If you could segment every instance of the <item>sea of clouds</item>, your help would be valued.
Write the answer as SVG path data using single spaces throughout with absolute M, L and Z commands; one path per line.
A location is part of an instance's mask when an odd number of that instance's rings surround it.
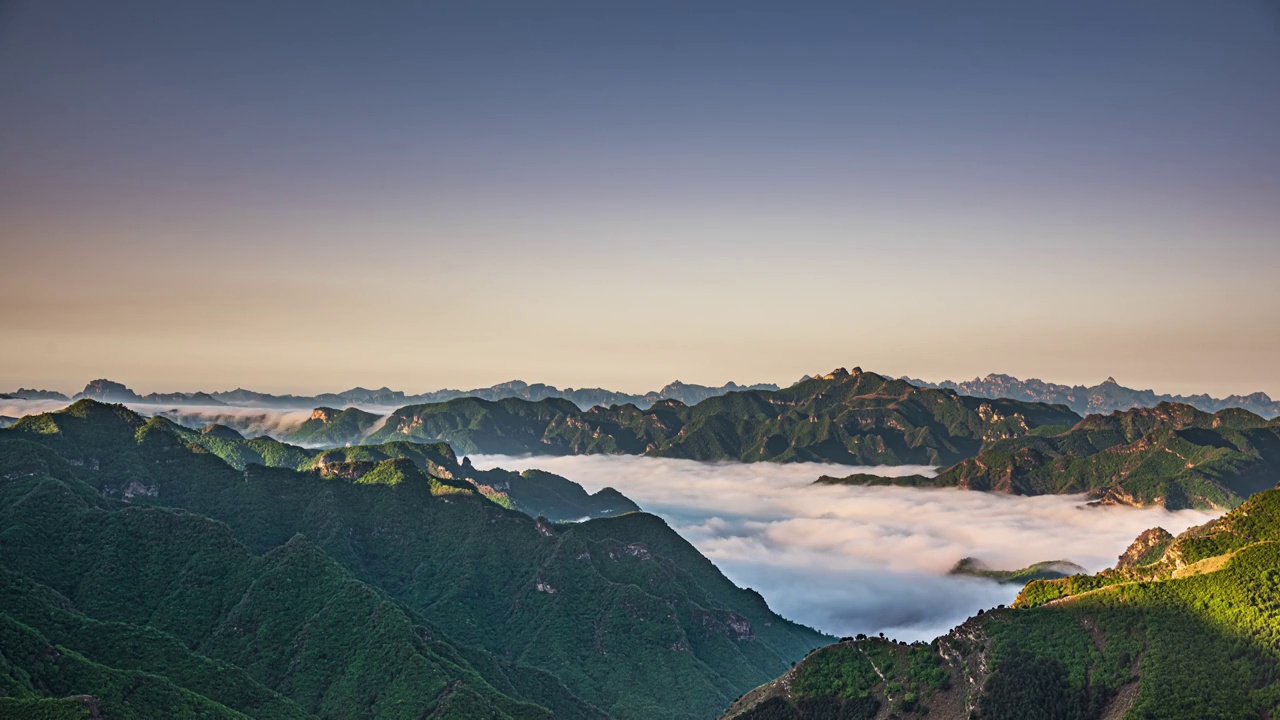
M 879 632 L 908 641 L 939 636 L 978 610 L 1013 601 L 1019 587 L 945 574 L 962 557 L 977 557 L 993 568 L 1016 569 L 1044 560 L 1068 559 L 1094 571 L 1109 567 L 1139 533 L 1157 525 L 1175 533 L 1215 517 L 1207 512 L 1086 506 L 1082 496 L 1021 497 L 950 489 L 820 486 L 811 484 L 818 476 L 868 472 L 883 475 L 932 474 L 933 468 L 903 466 L 863 468 L 825 464 L 721 463 L 629 456 L 516 457 L 470 456 L 476 467 L 539 468 L 568 477 L 593 492 L 609 485 L 621 491 L 647 511 L 660 515 L 736 583 L 759 591 L 777 613 L 838 636 Z

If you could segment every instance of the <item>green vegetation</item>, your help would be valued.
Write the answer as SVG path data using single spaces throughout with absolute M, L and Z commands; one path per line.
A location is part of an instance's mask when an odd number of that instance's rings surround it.
M 340 410 L 324 407 L 314 409 L 310 418 L 284 436 L 285 440 L 293 444 L 320 447 L 329 447 L 346 444 L 357 441 L 367 435 L 376 424 L 381 420 L 381 416 L 354 408 Z
M 560 476 L 534 469 L 519 473 L 498 469 L 483 471 L 475 469 L 466 460 L 460 463 L 448 444 L 396 441 L 372 445 L 358 445 L 324 450 L 306 449 L 265 437 L 246 440 L 232 429 L 214 425 L 194 431 L 158 416 L 147 421 L 147 425 L 160 425 L 181 439 L 193 452 L 211 452 L 238 470 L 246 470 L 251 465 L 291 469 L 371 484 L 393 484 L 403 480 L 407 473 L 424 479 L 437 494 L 448 492 L 478 492 L 503 507 L 559 522 L 613 516 L 641 509 L 629 499 L 610 487 L 589 495 L 580 485 Z M 403 460 L 416 467 L 416 471 L 400 463 L 386 461 Z
M 369 438 L 369 443 L 395 440 L 446 441 L 461 453 L 544 454 L 620 453 L 708 460 L 777 461 L 827 461 L 857 464 L 945 464 L 976 454 L 983 446 L 1007 438 L 1024 437 L 1041 425 L 1072 425 L 1081 418 L 1064 407 L 1004 400 L 987 400 L 957 396 L 952 391 L 925 389 L 857 369 L 852 374 L 842 370 L 780 390 L 732 392 L 689 406 L 674 400 L 661 400 L 645 411 L 630 404 L 582 411 L 566 400 L 551 399 L 535 402 L 509 398 L 495 402 L 471 398 L 400 408 Z
M 79 710 L 55 699 L 89 694 L 124 717 L 231 717 L 508 718 L 694 718 L 711 716 L 743 691 L 778 673 L 826 638 L 772 614 L 758 594 L 738 588 L 658 518 L 638 512 L 561 526 L 499 507 L 466 480 L 432 473 L 429 467 L 463 471 L 446 446 L 366 447 L 316 453 L 311 470 L 249 464 L 234 468 L 208 448 L 218 443 L 250 442 L 180 428 L 162 419 L 146 420 L 121 407 L 83 401 L 59 413 L 31 417 L 0 433 L 0 552 L 3 610 L 28 653 L 0 652 L 6 662 L 1 696 L 53 713 Z M 94 671 L 59 672 L 65 684 L 43 681 L 46 646 Z M 127 693 L 143 675 L 157 689 L 135 699 Z
M 558 522 L 610 517 L 641 510 L 636 504 L 613 488 L 604 488 L 593 494 L 588 494 L 581 485 L 554 474 L 538 470 L 528 470 L 518 474 L 503 470 L 473 471 L 465 475 L 478 485 L 487 496 L 505 506 Z
M 758 688 L 734 703 L 725 715 L 740 720 L 799 720 L 809 718 L 865 719 L 923 712 L 927 704 L 951 690 L 952 677 L 933 646 L 921 643 L 909 645 L 880 638 L 859 637 L 858 641 L 848 637 L 839 643 L 815 650 L 784 677 Z
M 1085 568 L 1066 560 L 1045 561 L 1017 570 L 1000 570 L 987 567 L 982 561 L 972 557 L 960 560 L 950 570 L 948 574 L 970 576 L 994 580 L 998 582 L 1022 585 L 1034 580 L 1043 579 L 1056 579 L 1085 573 Z
M 1140 719 L 1259 718 L 1280 714 L 1280 489 L 1261 492 L 1221 518 L 1172 538 L 1160 529 L 1147 530 L 1122 557 L 1116 568 L 1097 574 L 1029 582 L 1013 608 L 983 612 L 929 645 L 909 649 L 920 658 L 907 675 L 920 680 L 909 689 L 915 701 L 907 704 L 908 687 L 898 664 L 875 659 L 887 647 L 902 648 L 877 639 L 846 642 L 815 651 L 786 675 L 749 693 L 730 708 L 727 717 L 757 720 L 769 718 L 805 719 L 870 716 L 848 713 L 851 698 L 904 717 L 1051 718 L 1065 720 L 1105 717 Z
M 1091 415 L 1067 431 L 1054 435 L 1033 434 L 994 442 L 976 456 L 946 468 L 935 477 L 882 478 L 859 475 L 842 478 L 820 477 L 820 483 L 861 485 L 898 484 L 917 486 L 946 486 L 1029 495 L 1087 493 L 1102 503 L 1177 508 L 1231 508 L 1255 493 L 1273 486 L 1280 475 L 1280 425 L 1242 410 L 1223 410 L 1211 415 L 1186 405 L 1163 403 L 1154 408 L 1129 410 L 1106 416 Z

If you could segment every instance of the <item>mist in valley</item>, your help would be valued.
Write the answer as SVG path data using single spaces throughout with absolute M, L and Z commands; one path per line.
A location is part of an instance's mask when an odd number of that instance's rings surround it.
M 312 409 L 287 409 L 207 405 L 182 405 L 143 403 L 125 403 L 126 407 L 144 416 L 161 416 L 186 427 L 196 429 L 212 424 L 226 425 L 248 438 L 262 436 L 282 439 L 311 417 Z M 16 418 L 61 410 L 71 403 L 59 400 L 0 400 L 0 417 L 6 416 Z M 385 418 L 389 413 L 387 408 L 349 405 L 379 415 Z M 382 426 L 380 421 L 373 424 L 367 434 L 371 434 Z
M 598 455 L 562 457 L 470 456 L 476 467 L 539 468 L 568 477 L 592 492 L 611 485 L 647 510 L 664 518 L 737 584 L 755 589 L 783 616 L 838 636 L 882 632 L 902 640 L 932 639 L 981 609 L 1013 601 L 1020 587 L 946 573 L 962 557 L 977 557 L 993 568 L 1016 569 L 1044 560 L 1070 559 L 1092 572 L 1108 567 L 1141 531 L 1157 525 L 1175 533 L 1215 517 L 1206 512 L 1086 506 L 1083 496 L 1022 497 L 961 490 L 811 485 L 818 476 L 866 472 L 883 475 L 932 474 L 933 468 L 909 466 L 863 468 L 825 464 L 713 463 L 661 458 Z

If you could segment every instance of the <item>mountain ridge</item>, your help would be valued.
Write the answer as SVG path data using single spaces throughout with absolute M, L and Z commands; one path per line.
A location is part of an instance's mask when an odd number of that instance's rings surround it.
M 239 388 L 229 391 L 199 392 L 179 392 L 139 394 L 121 383 L 105 379 L 97 379 L 86 384 L 85 388 L 71 397 L 55 391 L 21 389 L 6 394 L 19 399 L 75 400 L 90 399 L 111 403 L 199 405 L 286 409 L 308 409 L 317 407 L 359 405 L 391 408 L 468 397 L 496 400 L 515 397 L 536 401 L 551 398 L 567 399 L 584 409 L 597 405 L 634 404 L 645 408 L 664 399 L 675 399 L 690 405 L 724 393 L 746 390 L 777 390 L 779 386 L 769 383 L 741 385 L 731 381 L 721 386 L 708 386 L 674 381 L 655 391 L 637 394 L 597 388 L 560 388 L 550 385 L 513 380 L 471 390 L 443 389 L 412 395 L 385 387 L 373 390 L 358 386 L 342 392 L 302 396 L 289 394 L 278 395 Z
M 400 408 L 391 414 L 380 428 L 367 437 L 370 442 L 404 439 L 449 442 L 461 453 L 526 454 L 631 454 L 703 460 L 844 462 L 850 464 L 948 464 L 977 453 L 986 443 L 1030 433 L 1036 427 L 1077 423 L 1081 418 L 1064 407 L 999 399 L 989 400 L 960 396 L 951 391 L 920 388 L 873 372 L 839 369 L 777 391 L 738 391 L 706 399 L 692 407 L 672 399 L 661 400 L 645 411 L 634 405 L 597 406 L 583 412 L 566 399 L 550 399 L 534 402 L 511 398 L 494 402 L 472 397 Z
M 1280 420 L 1268 420 L 1234 407 L 1210 414 L 1187 405 L 1163 402 L 1154 408 L 1135 408 L 1106 415 L 1091 414 L 1065 431 L 1036 433 L 991 443 L 976 455 L 944 468 L 933 477 L 915 476 L 892 478 L 864 475 L 818 478 L 821 484 L 933 486 L 992 491 L 1023 495 L 1088 493 L 1095 501 L 1107 504 L 1217 509 L 1233 508 L 1253 494 L 1274 485 L 1280 474 Z
M 1157 393 L 1151 389 L 1139 390 L 1121 386 L 1113 376 L 1094 386 L 1056 384 L 1035 378 L 1021 380 L 1011 375 L 995 373 L 963 382 L 945 381 L 935 383 L 903 376 L 903 380 L 922 387 L 950 389 L 960 393 L 977 397 L 999 397 L 1065 405 L 1081 415 L 1109 413 L 1139 407 L 1155 407 L 1163 401 L 1189 405 L 1210 413 L 1232 408 L 1244 409 L 1268 419 L 1280 416 L 1280 400 L 1274 400 L 1262 392 L 1216 398 L 1203 394 L 1187 396 Z

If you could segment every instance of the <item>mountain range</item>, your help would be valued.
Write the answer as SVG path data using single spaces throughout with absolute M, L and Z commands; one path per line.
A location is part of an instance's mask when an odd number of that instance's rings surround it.
M 0 437 L 0 716 L 55 718 L 702 718 L 713 716 L 741 693 L 777 674 L 830 638 L 775 615 L 757 593 L 737 587 L 660 519 L 641 512 L 560 525 L 501 506 L 453 472 L 466 472 L 441 445 L 417 449 L 373 447 L 312 454 L 307 471 L 288 468 L 289 445 L 241 439 L 221 428 L 194 431 L 114 405 L 82 400 L 59 412 L 26 417 Z M 210 448 L 272 455 L 280 467 L 228 462 Z M 521 475 L 540 489 L 563 488 Z
M 932 643 L 905 644 L 882 638 L 859 636 L 814 651 L 792 669 L 736 701 L 722 717 L 735 720 L 790 720 L 908 718 L 1007 720 L 1113 718 L 1264 718 L 1280 716 L 1280 489 L 1260 492 L 1223 517 L 1173 537 L 1158 528 L 1143 533 L 1110 571 L 1028 582 L 1011 609 L 1003 606 L 979 613 Z
M 1065 407 L 998 399 L 967 398 L 948 390 L 925 389 L 856 368 L 851 372 L 839 369 L 780 390 L 746 390 L 709 398 L 691 407 L 675 400 L 661 400 L 646 410 L 629 404 L 583 411 L 568 401 L 553 399 L 533 402 L 513 398 L 495 402 L 471 398 L 399 408 L 366 441 L 406 440 L 450 443 L 459 453 L 534 454 L 634 454 L 702 460 L 776 461 L 820 461 L 856 464 L 948 464 L 973 455 L 988 444 L 1005 438 L 1021 437 L 1046 426 L 1065 428 L 1081 419 Z
M 631 404 L 644 409 L 661 400 L 674 399 L 690 406 L 711 397 L 744 390 L 777 390 L 779 386 L 767 383 L 745 386 L 731 382 L 719 387 L 673 382 L 659 390 L 635 395 L 600 388 L 562 389 L 548 385 L 517 380 L 469 390 L 446 389 L 413 395 L 383 387 L 375 390 L 359 387 L 338 393 L 324 393 L 312 396 L 278 395 L 242 389 L 217 392 L 185 392 L 138 394 L 121 384 L 110 380 L 94 380 L 71 399 L 59 392 L 24 388 L 1 394 L 0 398 L 63 400 L 87 398 L 107 402 L 201 405 L 301 409 L 329 406 L 343 407 L 354 405 L 391 408 L 470 397 L 491 400 L 518 398 L 535 401 L 553 398 L 567 399 L 582 408 Z M 1162 402 L 1187 404 L 1209 413 L 1232 408 L 1246 409 L 1265 418 L 1280 417 L 1280 402 L 1261 392 L 1217 398 L 1204 394 L 1182 396 L 1124 387 L 1111 377 L 1096 386 L 1058 384 L 1037 379 L 1021 380 L 1008 374 L 993 374 L 963 382 L 945 381 L 934 383 L 905 376 L 898 378 L 918 387 L 951 390 L 971 397 L 1000 398 L 1065 405 L 1078 414 L 1102 414 L 1139 407 L 1154 407 Z M 807 374 L 798 383 L 811 379 Z
M 1070 386 L 1034 379 L 1022 380 L 1006 374 L 990 374 L 985 377 L 961 382 L 946 381 L 935 383 L 903 377 L 907 381 L 917 386 L 950 389 L 962 394 L 978 397 L 1005 398 L 1065 405 L 1079 414 L 1105 414 L 1137 408 L 1155 407 L 1163 402 L 1185 404 L 1210 413 L 1232 408 L 1244 409 L 1266 418 L 1280 417 L 1280 401 L 1271 399 L 1266 393 L 1258 392 L 1247 395 L 1233 395 L 1223 398 L 1214 398 L 1206 394 L 1186 396 L 1156 393 L 1152 390 L 1138 390 L 1122 386 L 1112 377 L 1095 386 Z
M 866 475 L 819 478 L 823 484 L 943 486 L 1027 495 L 1088 493 L 1102 503 L 1141 506 L 1221 509 L 1234 507 L 1255 493 L 1273 486 L 1280 477 L 1280 419 L 1267 420 L 1238 408 L 1210 414 L 1184 404 L 1162 403 L 1154 408 L 1137 408 L 1108 415 L 1091 415 L 1061 433 L 1051 428 L 991 443 L 975 456 L 945 468 L 934 477 L 912 476 L 894 478 Z
M 55 391 L 21 389 L 8 394 L 21 399 L 77 400 L 88 399 L 111 403 L 130 403 L 252 407 L 290 409 L 308 409 L 320 406 L 339 406 L 357 405 L 392 408 L 469 397 L 491 400 L 518 398 L 534 401 L 546 399 L 565 399 L 584 409 L 597 405 L 633 404 L 644 408 L 662 400 L 673 399 L 688 404 L 695 404 L 707 398 L 743 390 L 777 390 L 774 384 L 740 385 L 730 382 L 718 388 L 675 381 L 658 390 L 642 394 L 629 394 L 598 388 L 562 389 L 539 383 L 531 384 L 517 380 L 469 390 L 446 389 L 413 395 L 383 387 L 375 390 L 358 387 L 338 393 L 325 393 L 313 396 L 277 395 L 241 389 L 221 392 L 183 392 L 139 394 L 120 383 L 104 379 L 90 381 L 82 391 L 71 398 Z

